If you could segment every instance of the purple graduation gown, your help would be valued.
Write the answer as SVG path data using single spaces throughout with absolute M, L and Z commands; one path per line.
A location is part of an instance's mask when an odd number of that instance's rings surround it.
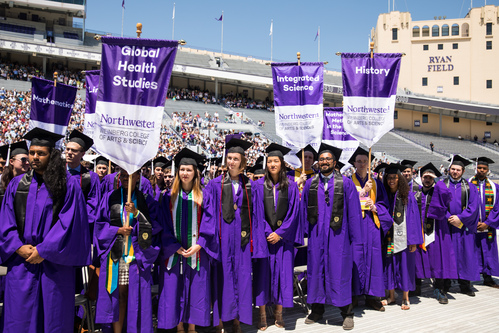
M 308 253 L 307 274 L 308 288 L 307 303 L 314 303 L 331 304 L 338 307 L 345 306 L 352 302 L 352 277 L 356 275 L 364 276 L 363 251 L 363 242 L 360 225 L 361 221 L 360 203 L 358 193 L 353 183 L 350 179 L 343 176 L 344 200 L 344 210 L 341 228 L 335 231 L 330 226 L 332 208 L 334 181 L 335 176 L 328 181 L 330 204 L 326 205 L 323 180 L 319 180 L 318 193 L 318 220 L 316 225 L 312 226 L 307 219 L 307 209 L 309 197 L 309 191 L 312 179 L 306 181 L 302 195 L 300 206 L 300 225 L 308 236 Z
M 282 225 L 276 229 L 275 233 L 283 238 L 274 245 L 268 242 L 269 258 L 255 259 L 253 272 L 255 303 L 256 307 L 269 304 L 278 304 L 287 307 L 293 307 L 293 288 L 294 260 L 295 246 L 303 245 L 303 229 L 299 227 L 299 193 L 297 185 L 293 182 L 289 182 L 288 191 L 288 209 L 285 217 L 282 221 Z M 254 182 L 253 200 L 256 218 L 264 223 L 265 233 L 266 238 L 273 232 L 269 224 L 265 219 L 264 194 L 265 179 L 264 177 Z M 277 206 L 279 195 L 278 184 L 276 184 L 276 189 L 275 206 Z
M 268 248 L 265 236 L 263 222 L 256 219 L 253 211 L 251 216 L 252 228 L 253 252 L 251 252 L 251 243 L 241 247 L 241 226 L 240 209 L 243 199 L 243 185 L 241 179 L 237 193 L 233 188 L 233 199 L 237 207 L 234 220 L 230 223 L 224 222 L 221 213 L 221 197 L 222 175 L 209 182 L 204 191 L 204 212 L 200 228 L 200 237 L 197 243 L 202 246 L 210 257 L 216 260 L 212 268 L 213 314 L 213 322 L 217 324 L 220 318 L 223 322 L 238 319 L 245 324 L 252 325 L 252 258 L 264 258 L 268 256 Z
M 446 214 L 452 198 L 452 194 L 442 181 L 435 182 L 432 198 L 428 208 L 427 219 L 435 219 L 434 226 L 435 240 L 426 247 L 426 251 L 419 246 L 416 254 L 416 278 L 458 279 L 456 255 L 450 233 L 450 225 L 447 220 Z M 421 216 L 424 216 L 426 209 L 427 194 L 422 193 Z
M 390 256 L 385 256 L 385 286 L 386 290 L 399 289 L 403 291 L 415 290 L 415 252 L 410 252 L 408 248 L 403 250 Z M 408 203 L 406 207 L 406 224 L 407 246 L 412 245 L 418 245 L 423 243 L 423 239 L 421 225 L 421 221 L 417 203 L 414 197 L 414 192 L 409 192 Z M 392 216 L 396 200 L 389 195 L 391 200 L 389 200 L 390 206 L 389 211 Z M 384 250 L 386 254 L 386 239 Z
M 159 259 L 160 272 L 159 279 L 158 328 L 167 329 L 172 329 L 181 322 L 204 326 L 210 326 L 211 322 L 210 310 L 211 311 L 210 259 L 203 248 L 199 252 L 199 270 L 194 269 L 184 261 L 181 267 L 180 260 L 169 270 L 167 269 L 168 259 L 181 247 L 188 249 L 188 239 L 193 235 L 188 235 L 188 226 L 189 222 L 187 212 L 189 208 L 186 194 L 182 191 L 183 200 L 182 205 L 182 218 L 181 225 L 182 243 L 179 243 L 174 234 L 172 215 L 170 206 L 171 200 L 170 193 L 165 194 L 162 199 L 160 209 L 160 216 L 163 224 L 162 241 L 162 247 Z M 199 230 L 194 230 L 195 234 Z M 180 271 L 182 266 L 182 274 Z
M 101 188 L 99 177 L 95 172 L 89 170 L 90 178 L 90 190 L 88 194 L 86 202 L 86 206 L 88 218 L 88 224 L 94 224 L 98 214 L 98 210 L 100 202 L 101 196 Z M 81 175 L 74 175 L 70 176 L 75 179 L 77 183 L 81 185 Z M 93 227 L 90 228 L 93 230 Z M 80 166 L 82 168 L 84 167 Z
M 9 269 L 5 279 L 6 287 L 4 305 L 4 324 L 2 332 L 6 333 L 35 332 L 69 332 L 73 331 L 74 311 L 75 267 L 90 265 L 90 239 L 87 215 L 83 194 L 78 183 L 72 177 L 67 176 L 67 189 L 63 204 L 56 223 L 52 226 L 53 203 L 45 183 L 38 188 L 36 171 L 34 175 L 29 190 L 27 201 L 24 234 L 21 240 L 17 228 L 14 206 L 14 198 L 19 183 L 23 175 L 15 177 L 7 188 L 0 215 L 0 262 Z M 35 246 L 43 260 L 40 264 L 30 264 L 14 252 L 20 247 L 27 244 Z
M 152 245 L 146 249 L 142 249 L 137 240 L 137 235 L 140 234 L 139 223 L 129 222 L 134 226 L 131 235 L 135 258 L 129 265 L 128 303 L 125 325 L 127 332 L 153 333 L 151 285 L 152 281 L 152 266 L 158 255 L 160 250 L 159 242 L 156 235 L 161 232 L 161 226 L 156 222 L 157 214 L 157 202 L 150 196 L 145 196 L 147 206 L 151 220 L 153 240 Z M 99 210 L 99 215 L 95 223 L 94 242 L 101 267 L 106 267 L 108 255 L 115 241 L 119 227 L 111 225 L 110 220 L 109 198 L 113 191 L 104 194 Z M 106 289 L 107 269 L 101 269 L 99 279 L 98 295 L 96 305 L 96 323 L 108 324 L 119 321 L 119 285 L 110 295 Z
M 373 178 L 376 182 L 376 202 L 375 204 L 380 223 L 380 228 L 377 227 L 374 221 L 372 212 L 366 210 L 364 218 L 361 217 L 361 224 L 360 228 L 363 241 L 363 252 L 364 256 L 363 263 L 365 266 L 361 271 L 365 272 L 364 276 L 354 274 L 353 278 L 355 295 L 367 295 L 381 297 L 385 297 L 384 272 L 383 258 L 384 260 L 383 241 L 384 235 L 391 228 L 392 220 L 391 216 L 388 211 L 389 205 L 386 192 L 382 182 Z M 357 178 L 362 187 L 366 184 L 357 173 Z
M 449 187 L 452 197 L 449 208 L 445 217 L 446 221 L 452 215 L 457 215 L 463 224 L 461 229 L 449 224 L 450 232 L 453 245 L 456 256 L 458 277 L 460 279 L 474 281 L 480 279 L 478 264 L 476 259 L 475 244 L 475 237 L 477 229 L 478 219 L 478 192 L 476 188 L 473 184 L 469 183 L 470 190 L 467 208 L 463 210 L 461 203 L 461 183 L 454 184 L 451 180 Z
M 106 193 L 114 190 L 114 183 L 115 177 L 117 173 L 116 172 L 105 176 L 102 180 L 101 185 L 101 197 L 103 198 Z M 152 186 L 149 180 L 141 175 L 140 180 L 137 186 L 143 193 L 149 195 L 149 196 L 153 196 L 153 191 Z
M 499 194 L 499 185 L 493 182 L 491 182 L 496 188 L 496 203 L 486 219 L 485 214 L 485 183 L 483 186 L 482 191 L 479 192 L 479 196 L 480 214 L 479 219 L 492 228 L 492 238 L 488 240 L 488 231 L 482 232 L 477 232 L 475 240 L 477 259 L 479 273 L 488 275 L 499 276 L 499 260 L 498 251 L 496 230 L 499 226 L 499 201 L 497 197 Z

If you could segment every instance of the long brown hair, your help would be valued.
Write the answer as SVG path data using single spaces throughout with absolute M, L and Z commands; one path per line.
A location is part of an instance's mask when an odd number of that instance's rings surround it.
M 200 178 L 197 171 L 195 166 L 191 166 L 194 168 L 194 174 L 192 191 L 193 193 L 193 198 L 197 205 L 202 206 L 203 196 L 201 186 Z M 181 180 L 179 174 L 180 166 L 176 170 L 175 178 L 171 190 L 171 203 L 175 202 L 176 199 L 181 190 Z
M 247 159 L 245 155 L 246 154 L 242 154 L 238 153 L 241 155 L 241 160 L 239 173 L 243 173 L 246 168 L 247 164 Z M 227 154 L 225 157 L 225 166 L 227 166 Z M 229 172 L 227 167 L 227 173 Z
M 408 204 L 408 198 L 410 189 L 407 181 L 403 175 L 399 172 L 397 172 L 398 182 L 397 188 L 397 192 L 399 196 L 402 200 L 403 204 L 406 205 Z M 387 183 L 387 176 L 389 176 L 385 173 L 383 177 L 383 184 L 388 194 L 389 192 L 390 194 L 390 189 Z

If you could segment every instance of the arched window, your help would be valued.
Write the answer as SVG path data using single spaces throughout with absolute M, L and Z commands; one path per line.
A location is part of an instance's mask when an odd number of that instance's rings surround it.
M 446 24 L 445 23 L 442 27 L 442 36 L 449 36 L 449 26 Z
M 440 29 L 438 25 L 434 25 L 432 28 L 432 37 L 439 37 L 440 33 Z
M 423 25 L 422 32 L 422 37 L 429 37 L 429 26 L 425 25 L 424 27 Z
M 468 23 L 464 23 L 463 25 L 462 23 L 462 29 L 461 36 L 464 37 L 468 37 L 469 35 L 469 25 Z
M 453 24 L 452 27 L 452 36 L 459 36 L 459 25 L 457 24 Z
M 414 26 L 413 29 L 413 37 L 420 37 L 420 30 L 419 26 Z

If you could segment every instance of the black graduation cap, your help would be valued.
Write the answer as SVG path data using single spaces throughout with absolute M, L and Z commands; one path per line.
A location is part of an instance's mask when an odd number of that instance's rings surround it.
M 219 157 L 217 158 L 216 158 L 215 162 L 217 166 L 218 167 L 222 166 L 223 157 Z
M 167 161 L 162 167 L 163 170 L 170 168 L 171 168 L 172 162 L 174 160 L 167 160 Z
M 433 173 L 436 177 L 441 177 L 442 175 L 440 171 L 430 162 L 422 167 L 421 167 L 419 171 L 422 178 L 424 176 L 425 172 L 429 172 Z
M 153 160 L 153 164 L 154 168 L 155 168 L 159 167 L 163 169 L 165 164 L 168 163 L 168 159 L 162 156 L 159 156 Z
M 389 166 L 387 163 L 380 163 L 373 171 L 376 173 L 381 173 L 379 172 Z
M 109 164 L 109 160 L 103 156 L 98 156 L 95 160 L 96 165 L 98 165 L 102 164 L 108 166 Z
M 244 156 L 245 151 L 250 148 L 253 144 L 250 142 L 241 139 L 233 138 L 226 144 L 227 153 L 239 153 Z
M 150 160 L 146 162 L 145 162 L 143 166 L 141 167 L 143 168 L 147 168 L 145 169 L 150 168 L 151 168 L 152 161 Z
M 488 166 L 490 164 L 496 163 L 491 159 L 486 157 L 478 157 L 471 160 L 478 162 L 477 163 L 477 165 L 484 165 Z
M 385 172 L 384 173 L 385 175 L 392 174 L 397 174 L 401 172 L 407 168 L 405 167 L 407 166 L 396 163 L 390 163 L 392 164 L 388 164 L 385 168 Z
M 456 165 L 463 167 L 463 168 L 471 164 L 473 162 L 471 162 L 467 159 L 459 155 L 455 155 L 450 159 L 447 161 L 451 162 L 449 166 Z
M 28 148 L 25 140 L 14 143 L 10 144 L 4 145 L 0 147 L 0 153 L 1 157 L 5 160 L 9 159 L 15 156 L 20 154 L 24 154 L 28 155 Z M 10 145 L 10 155 L 9 152 L 9 147 Z
M 407 160 L 405 159 L 400 162 L 401 165 L 405 166 L 405 168 L 412 168 L 410 169 L 414 168 L 414 166 L 417 162 L 418 161 Z
M 345 164 L 339 161 L 337 161 L 336 164 L 336 166 L 335 166 L 337 170 L 341 170 L 345 165 Z
M 65 136 L 53 133 L 38 127 L 36 127 L 25 134 L 23 138 L 31 141 L 31 146 L 37 146 L 53 148 L 55 147 L 57 141 L 61 140 Z
M 351 165 L 354 165 L 355 161 L 357 156 L 362 155 L 369 156 L 369 151 L 367 151 L 359 146 L 353 154 L 348 161 Z M 374 154 L 371 154 L 371 158 L 373 159 L 375 158 Z
M 263 166 L 264 161 L 264 157 L 262 156 L 260 156 L 255 162 L 253 166 L 248 169 L 248 171 L 254 174 L 264 174 L 264 164 Z
M 201 155 L 187 148 L 183 148 L 182 150 L 175 155 L 174 159 L 175 165 L 177 169 L 181 166 L 184 165 L 192 165 L 196 167 L 203 163 L 204 157 Z
M 313 155 L 314 161 L 317 161 L 318 157 L 318 153 L 310 144 L 306 146 L 296 154 L 295 154 L 300 160 L 301 162 L 302 156 L 302 150 L 304 150 L 306 152 L 311 152 Z
M 271 143 L 266 149 L 267 154 L 268 152 L 268 157 L 277 156 L 282 158 L 291 151 L 291 149 L 275 143 Z
M 320 146 L 318 155 L 319 157 L 322 153 L 329 152 L 334 156 L 335 160 L 335 161 L 339 161 L 342 151 L 342 149 L 337 148 L 322 142 Z
M 87 151 L 94 143 L 93 139 L 88 136 L 77 130 L 73 130 L 70 135 L 69 138 L 68 142 L 74 142 L 80 145 L 81 146 L 83 151 Z

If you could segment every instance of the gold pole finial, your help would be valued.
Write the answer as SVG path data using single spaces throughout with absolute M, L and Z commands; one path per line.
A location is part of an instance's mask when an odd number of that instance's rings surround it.
M 302 65 L 301 64 L 301 54 L 302 53 L 298 52 L 297 53 L 298 66 Z
M 57 84 L 58 73 L 56 70 L 53 74 L 54 86 L 54 88 Z
M 370 50 L 371 58 L 373 58 L 373 52 L 374 46 L 374 42 L 370 42 Z
M 141 37 L 142 29 L 142 23 L 138 23 L 136 24 L 137 32 L 136 30 L 137 36 L 137 38 L 140 38 Z

